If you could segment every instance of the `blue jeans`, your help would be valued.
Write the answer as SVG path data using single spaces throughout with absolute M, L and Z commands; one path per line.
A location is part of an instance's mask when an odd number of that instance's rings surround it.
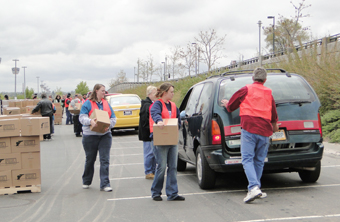
M 145 175 L 152 173 L 155 173 L 156 163 L 155 157 L 153 153 L 153 141 L 143 141 L 143 145 L 144 163 Z
M 261 180 L 264 164 L 264 162 L 267 155 L 269 144 L 269 137 L 267 137 L 251 133 L 243 129 L 242 128 L 241 135 L 241 148 L 242 162 L 244 170 L 248 180 L 248 190 L 250 190 L 256 186 L 261 187 L 260 178 Z
M 66 120 L 66 124 L 70 124 L 68 123 L 73 124 L 72 114 L 69 112 L 68 107 L 66 109 L 66 116 L 67 116 Z
M 84 185 L 91 185 L 93 177 L 94 171 L 94 163 L 95 163 L 98 151 L 99 151 L 100 165 L 100 188 L 104 188 L 110 186 L 109 175 L 110 153 L 112 142 L 112 137 L 111 133 L 107 133 L 103 135 L 83 135 L 82 139 L 82 143 L 85 151 L 86 157 L 84 172 L 82 177 Z
M 161 196 L 161 192 L 163 187 L 165 173 L 166 167 L 167 169 L 166 190 L 167 200 L 171 200 L 175 199 L 178 195 L 177 176 L 177 167 L 178 153 L 178 149 L 177 145 L 169 145 L 167 146 L 154 146 L 153 150 L 155 157 L 157 165 L 154 179 L 152 185 L 151 189 L 152 197 Z

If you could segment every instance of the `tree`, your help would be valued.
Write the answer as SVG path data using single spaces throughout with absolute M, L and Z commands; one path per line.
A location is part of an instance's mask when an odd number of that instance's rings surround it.
M 178 74 L 181 78 L 183 73 L 181 69 L 180 62 L 181 56 L 180 49 L 181 51 L 180 46 L 176 46 L 169 51 L 171 51 L 171 55 L 168 56 L 169 62 L 168 68 L 170 76 L 171 74 L 172 76 L 173 80 Z
M 208 30 L 210 31 L 201 31 L 199 32 L 198 37 L 195 37 L 196 43 L 199 48 L 200 51 L 203 55 L 203 62 L 208 66 L 208 70 L 210 73 L 211 68 L 215 65 L 217 64 L 218 59 L 225 57 L 222 52 L 224 43 L 225 41 L 226 35 L 219 37 L 217 36 L 217 32 L 213 29 Z
M 192 46 L 192 44 L 188 43 L 186 49 L 181 49 L 179 50 L 179 54 L 183 62 L 178 65 L 182 68 L 184 68 L 188 70 L 189 77 L 190 75 L 191 77 L 191 72 L 194 66 L 195 62 L 195 47 Z
M 56 87 L 55 93 L 56 95 L 60 95 L 62 98 L 63 92 L 61 91 L 61 87 Z
M 27 99 L 31 99 L 33 94 L 34 94 L 34 92 L 33 88 L 29 89 L 27 86 L 25 90 L 26 97 Z
M 274 33 L 275 37 L 274 42 L 275 47 L 275 51 L 286 51 L 290 47 L 294 47 L 298 43 L 309 39 L 307 31 L 308 29 L 303 27 L 300 22 L 301 19 L 305 17 L 309 17 L 308 13 L 305 15 L 301 12 L 312 5 L 305 5 L 305 0 L 302 0 L 297 6 L 291 3 L 295 9 L 295 16 L 290 18 L 283 17 L 282 15 L 279 15 L 279 19 L 275 27 Z M 264 35 L 266 36 L 265 40 L 267 49 L 273 49 L 273 26 L 269 26 L 264 28 Z
M 81 95 L 86 94 L 90 91 L 89 87 L 88 87 L 86 82 L 85 81 L 81 81 L 77 86 L 75 90 L 76 93 L 81 94 Z

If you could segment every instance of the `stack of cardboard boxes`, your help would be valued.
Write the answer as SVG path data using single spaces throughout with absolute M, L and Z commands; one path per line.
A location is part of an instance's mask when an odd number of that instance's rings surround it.
M 62 108 L 60 103 L 54 103 L 54 105 L 56 109 L 56 111 L 54 115 L 54 124 L 57 125 L 61 125 L 62 123 Z
M 40 138 L 44 134 L 50 134 L 49 118 L 36 115 L 22 114 L 20 115 L 0 115 L 0 194 L 11 194 L 16 193 L 19 191 L 29 190 L 32 192 L 41 192 L 40 154 Z

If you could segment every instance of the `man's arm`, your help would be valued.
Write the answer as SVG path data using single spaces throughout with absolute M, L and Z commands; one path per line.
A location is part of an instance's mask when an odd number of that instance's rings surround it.
M 279 129 L 279 124 L 277 124 L 278 120 L 278 115 L 277 113 L 275 101 L 273 97 L 272 98 L 272 114 L 271 121 L 273 128 L 273 132 L 277 132 Z
M 232 112 L 237 109 L 244 100 L 248 92 L 248 88 L 246 87 L 247 86 L 243 87 L 233 94 L 229 101 L 225 99 L 224 98 L 221 102 L 226 108 L 228 112 Z

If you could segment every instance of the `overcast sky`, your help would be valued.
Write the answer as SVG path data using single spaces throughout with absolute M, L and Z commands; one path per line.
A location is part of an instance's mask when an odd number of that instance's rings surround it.
M 125 70 L 128 78 L 133 81 L 134 66 L 136 68 L 138 58 L 145 59 L 152 53 L 156 64 L 160 64 L 171 48 L 177 45 L 184 46 L 193 41 L 200 31 L 215 29 L 218 36 L 227 35 L 224 47 L 224 53 L 227 57 L 218 61 L 220 66 L 229 65 L 231 60 L 238 60 L 242 55 L 247 59 L 255 56 L 259 46 L 258 42 L 259 30 L 257 23 L 260 19 L 264 26 L 269 26 L 273 21 L 266 16 L 273 15 L 277 20 L 280 14 L 286 17 L 294 16 L 295 12 L 290 0 L 240 0 L 236 1 L 224 0 L 173 0 L 169 1 L 155 0 L 98 0 L 94 1 L 72 0 L 0 0 L 0 92 L 14 92 L 15 78 L 11 70 L 14 65 L 13 59 L 18 59 L 17 66 L 21 68 L 17 78 L 17 92 L 21 92 L 24 79 L 24 74 L 22 66 L 27 66 L 26 73 L 26 85 L 37 91 L 37 75 L 52 91 L 61 86 L 62 91 L 67 92 L 75 89 L 77 84 L 82 81 L 86 81 L 91 90 L 95 83 L 101 83 L 107 86 L 120 70 Z M 303 19 L 303 27 L 310 27 L 310 35 L 317 38 L 340 33 L 340 2 L 332 0 L 306 0 L 306 4 L 313 4 L 303 13 L 311 16 Z M 296 5 L 301 1 L 293 0 Z M 262 42 L 263 48 L 266 43 Z

